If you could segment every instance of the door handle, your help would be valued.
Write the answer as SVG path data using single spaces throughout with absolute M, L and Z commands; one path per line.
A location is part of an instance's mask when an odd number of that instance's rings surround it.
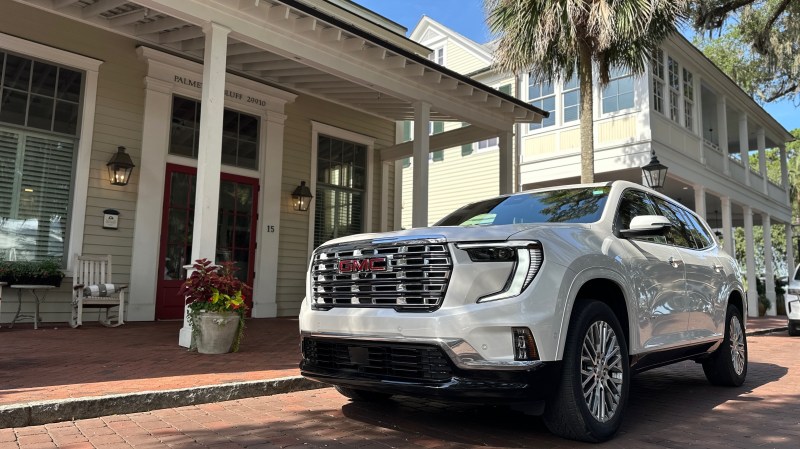
M 679 261 L 673 257 L 669 257 L 668 261 L 669 263 L 673 268 L 677 268 L 679 264 Z
M 714 264 L 713 267 L 714 271 L 718 273 L 722 272 L 722 271 L 724 267 L 722 265 Z

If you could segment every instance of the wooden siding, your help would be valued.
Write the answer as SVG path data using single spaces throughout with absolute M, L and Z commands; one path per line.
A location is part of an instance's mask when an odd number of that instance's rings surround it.
M 111 186 L 107 179 L 106 163 L 117 150 L 117 146 L 125 146 L 135 164 L 139 165 L 142 130 L 144 65 L 136 58 L 135 41 L 20 4 L 5 1 L 0 19 L 0 31 L 15 36 L 104 61 L 99 69 L 94 132 L 93 136 L 82 135 L 80 139 L 92 139 L 87 199 L 73 199 L 86 202 L 83 248 L 78 250 L 85 254 L 113 254 L 114 282 L 128 283 L 130 273 L 134 219 L 138 179 L 138 173 L 135 168 L 130 183 L 124 187 Z M 41 304 L 41 316 L 44 322 L 68 321 L 72 278 L 65 278 L 61 288 L 48 293 L 46 302 Z M 103 209 L 112 208 L 120 211 L 119 230 L 102 229 Z M 13 318 L 11 301 L 6 301 L 0 321 L 6 322 Z M 24 296 L 23 311 L 32 311 L 33 304 L 29 294 Z M 11 299 L 10 290 L 5 289 L 6 298 Z M 93 320 L 91 312 L 86 319 Z
M 454 71 L 464 74 L 471 73 L 488 65 L 474 54 L 456 43 L 452 39 L 448 39 L 445 48 L 445 66 Z
M 375 138 L 375 149 L 392 146 L 395 140 L 395 122 L 387 121 L 312 97 L 301 96 L 292 104 L 287 105 L 284 140 L 283 177 L 281 217 L 280 224 L 279 265 L 277 287 L 277 298 L 278 316 L 296 316 L 305 293 L 304 286 L 309 257 L 308 249 L 309 223 L 314 218 L 307 212 L 294 212 L 289 197 L 301 180 L 309 181 L 312 177 L 311 168 L 312 120 L 349 131 Z M 370 187 L 372 191 L 372 229 L 379 230 L 381 199 L 380 191 L 382 172 L 379 157 L 375 154 L 372 167 L 373 181 Z M 393 219 L 391 203 L 389 206 L 389 222 Z M 393 178 L 392 169 L 389 178 Z M 393 197 L 389 195 L 390 204 Z

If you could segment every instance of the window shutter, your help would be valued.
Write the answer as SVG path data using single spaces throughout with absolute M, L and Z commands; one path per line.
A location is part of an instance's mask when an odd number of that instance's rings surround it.
M 405 142 L 412 140 L 411 133 L 411 122 L 409 121 L 403 121 L 402 137 L 402 141 Z
M 513 94 L 512 93 L 512 86 L 511 84 L 507 84 L 499 87 L 498 90 L 502 93 L 509 95 Z
M 473 151 L 473 145 L 474 144 L 470 143 L 469 144 L 465 144 L 461 146 L 461 153 L 462 157 L 470 155 Z M 462 127 L 468 126 L 467 122 L 462 122 Z
M 433 134 L 438 134 L 443 132 L 444 130 L 444 122 L 438 121 L 434 121 L 433 124 Z
M 438 151 L 434 151 L 432 154 L 432 157 L 433 161 L 443 161 L 444 157 L 444 151 L 442 150 Z
M 407 168 L 411 166 L 411 158 L 407 157 L 407 158 L 402 159 L 402 168 Z

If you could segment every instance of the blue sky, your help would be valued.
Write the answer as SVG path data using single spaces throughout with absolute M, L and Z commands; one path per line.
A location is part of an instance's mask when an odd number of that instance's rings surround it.
M 410 32 L 422 17 L 426 15 L 465 36 L 480 43 L 484 43 L 490 40 L 490 34 L 486 25 L 482 0 L 354 0 L 358 3 L 406 27 Z M 780 123 L 789 131 L 800 127 L 800 109 L 788 100 L 765 105 L 765 109 Z

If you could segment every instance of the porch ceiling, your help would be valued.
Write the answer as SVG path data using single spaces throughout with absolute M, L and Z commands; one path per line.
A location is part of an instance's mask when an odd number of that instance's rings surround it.
M 462 121 L 490 129 L 510 129 L 513 122 L 539 122 L 543 111 L 433 63 L 423 57 L 311 7 L 307 3 L 287 0 L 15 0 L 135 39 L 145 45 L 167 50 L 201 62 L 204 54 L 205 38 L 202 26 L 212 20 L 231 29 L 227 49 L 227 66 L 230 71 L 285 89 L 318 97 L 390 120 L 413 120 L 414 102 L 422 100 L 431 103 L 431 119 L 439 121 Z

